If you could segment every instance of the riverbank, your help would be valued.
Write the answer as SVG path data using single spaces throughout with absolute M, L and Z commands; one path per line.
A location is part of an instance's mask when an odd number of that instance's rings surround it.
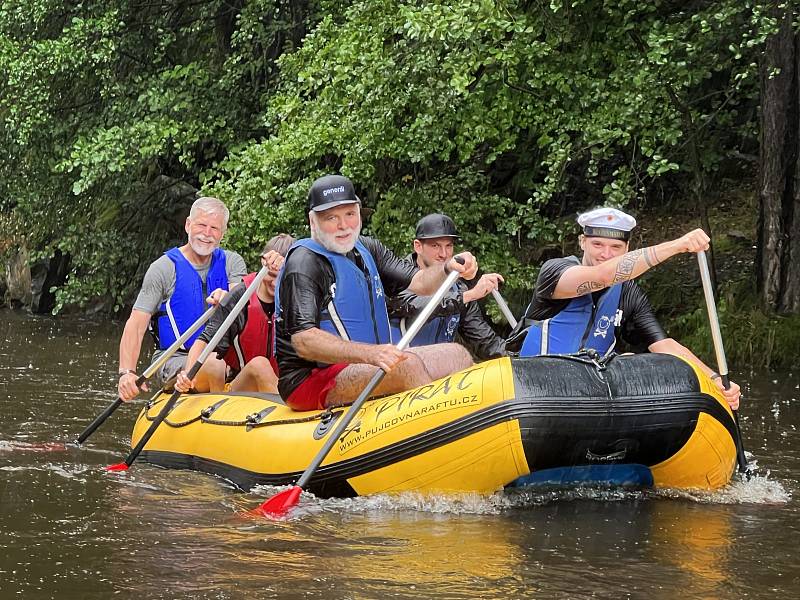
M 760 309 L 756 287 L 757 226 L 759 205 L 753 178 L 744 180 L 722 182 L 715 199 L 710 199 L 708 209 L 713 245 L 713 268 L 716 273 L 719 292 L 717 301 L 725 348 L 732 371 L 763 368 L 790 369 L 800 365 L 800 358 L 794 351 L 800 344 L 800 315 L 787 316 L 767 315 Z M 668 333 L 688 346 L 711 365 L 715 360 L 697 262 L 689 257 L 676 257 L 643 276 L 640 281 Z M 0 275 L 0 294 L 6 306 L 23 307 L 36 312 L 48 312 L 54 304 L 51 289 L 64 279 L 65 259 L 38 260 L 32 269 L 24 269 L 20 257 L 28 252 L 12 252 L 13 246 L 5 243 L 0 249 L 5 267 Z M 631 209 L 640 221 L 630 246 L 641 247 L 672 239 L 702 224 L 697 206 L 687 199 L 676 197 L 642 204 Z M 529 290 L 509 288 L 503 292 L 518 314 L 529 300 Z M 92 307 L 93 314 L 109 304 Z M 578 251 L 567 243 L 565 252 Z M 75 314 L 75 307 L 67 307 L 69 313 Z M 128 311 L 124 311 L 118 317 L 125 317 Z
M 800 358 L 794 350 L 800 346 L 800 315 L 782 316 L 765 314 L 760 306 L 756 285 L 757 231 L 759 206 L 755 182 L 722 182 L 717 199 L 709 201 L 708 213 L 713 243 L 713 263 L 718 285 L 717 305 L 726 353 L 731 371 L 747 369 L 791 369 L 800 365 Z M 689 347 L 710 364 L 714 363 L 714 352 L 697 261 L 686 257 L 676 257 L 643 277 L 641 282 L 668 333 Z M 651 211 L 644 212 L 641 221 L 641 244 L 648 245 L 674 238 L 696 227 L 702 227 L 697 207 L 686 201 L 669 203 Z

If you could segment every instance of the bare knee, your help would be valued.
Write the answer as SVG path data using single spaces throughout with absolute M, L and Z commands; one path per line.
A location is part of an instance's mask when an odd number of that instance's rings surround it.
M 430 372 L 421 356 L 413 351 L 408 351 L 406 354 L 408 355 L 407 359 L 400 364 L 397 369 L 397 375 L 404 380 L 406 389 L 426 385 L 435 379 Z
M 209 391 L 220 391 L 224 388 L 226 369 L 226 363 L 222 360 L 212 357 L 208 357 L 202 366 L 198 374 L 200 382 L 204 379 L 207 385 L 203 386 Z
M 471 356 L 466 348 L 456 343 L 445 343 L 418 347 L 413 349 L 413 353 L 417 354 L 432 381 L 433 380 L 440 379 L 452 373 L 468 368 L 474 364 Z

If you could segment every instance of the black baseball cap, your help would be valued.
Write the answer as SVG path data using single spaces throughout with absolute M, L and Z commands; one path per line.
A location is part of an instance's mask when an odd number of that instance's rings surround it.
M 419 220 L 416 227 L 415 238 L 419 240 L 443 237 L 449 237 L 458 238 L 458 234 L 454 223 L 452 219 L 444 214 L 434 213 L 426 216 Z
M 339 175 L 326 175 L 315 180 L 312 185 L 308 195 L 309 209 L 315 211 L 323 211 L 344 204 L 360 203 L 360 200 L 356 194 L 352 182 L 346 177 Z

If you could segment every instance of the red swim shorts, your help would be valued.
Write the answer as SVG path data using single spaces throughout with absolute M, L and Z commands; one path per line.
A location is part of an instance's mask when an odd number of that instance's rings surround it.
M 348 363 L 338 363 L 322 368 L 313 368 L 308 378 L 303 381 L 290 395 L 285 401 L 288 406 L 296 411 L 308 411 L 324 409 L 327 396 L 329 392 L 335 385 L 335 379 L 338 374 L 347 367 Z

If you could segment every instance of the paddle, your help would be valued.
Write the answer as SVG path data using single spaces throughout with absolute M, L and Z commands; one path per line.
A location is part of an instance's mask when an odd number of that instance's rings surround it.
M 297 504 L 302 490 L 307 484 L 340 436 L 353 419 L 372 392 L 386 375 L 386 371 L 379 369 L 346 413 L 342 416 L 334 430 L 330 434 L 322 447 L 294 486 L 275 495 L 264 502 L 250 514 L 276 517 L 284 515 Z M 405 350 L 418 332 L 426 322 L 441 300 L 459 276 L 459 272 L 453 271 L 448 276 L 423 309 L 397 345 L 398 350 Z M 457 261 L 463 264 L 463 259 L 456 257 Z
M 194 379 L 206 359 L 213 351 L 232 323 L 236 319 L 243 308 L 249 301 L 251 297 L 269 271 L 268 267 L 264 265 L 255 278 L 235 305 L 201 353 L 187 374 L 188 379 Z M 156 430 L 172 409 L 181 393 L 177 389 L 168 400 L 148 429 L 127 457 L 124 462 L 108 466 L 107 471 L 126 471 L 136 459 Z
M 705 299 L 719 373 L 723 385 L 726 390 L 730 388 L 730 383 L 726 358 L 723 345 L 721 333 L 711 281 L 707 258 L 704 250 L 697 253 Z M 732 410 L 735 422 L 737 455 L 738 468 L 741 473 L 748 473 L 747 462 L 744 451 L 737 410 Z
M 511 326 L 513 330 L 517 325 L 517 321 L 514 316 L 503 297 L 497 289 L 493 289 L 492 294 L 500 310 Z
M 139 388 L 157 372 L 167 361 L 198 329 L 204 325 L 216 309 L 217 304 L 208 308 L 180 337 L 159 356 L 157 360 L 150 365 L 136 381 L 137 388 Z M 80 446 L 124 401 L 119 397 L 100 414 L 95 419 L 78 437 L 74 442 Z

